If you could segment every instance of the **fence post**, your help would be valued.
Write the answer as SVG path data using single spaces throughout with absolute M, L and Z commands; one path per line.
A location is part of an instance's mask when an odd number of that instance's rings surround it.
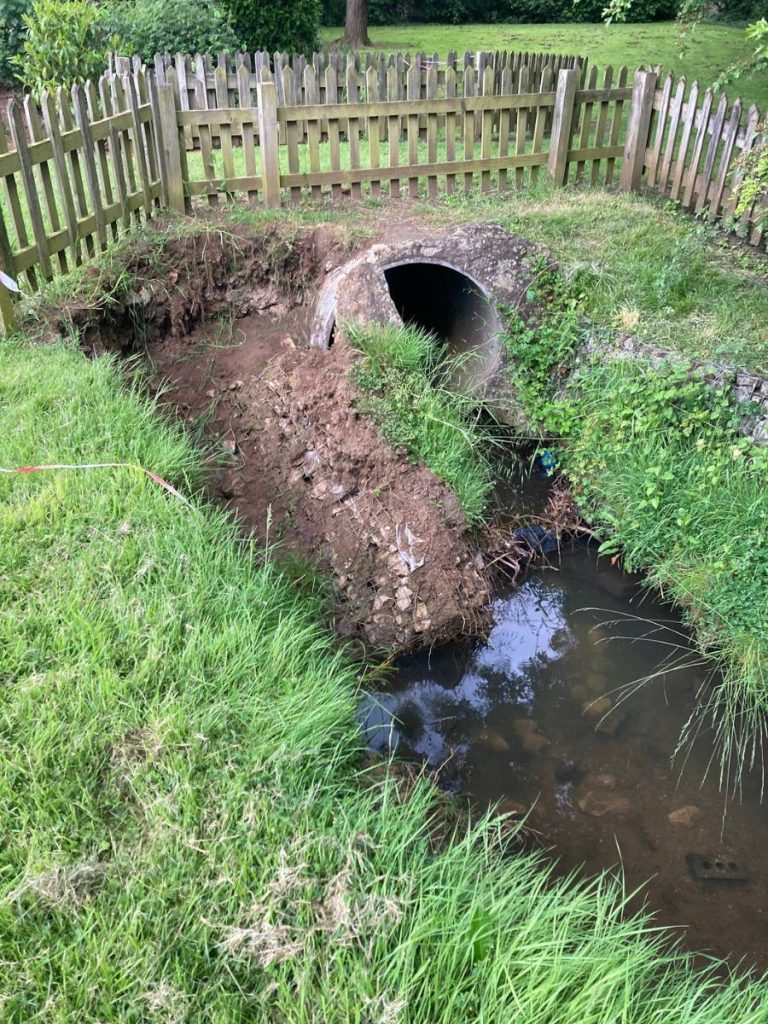
M 629 120 L 620 179 L 620 190 L 638 192 L 641 186 L 642 176 L 649 139 L 655 89 L 658 75 L 653 71 L 638 70 L 635 75 Z
M 565 185 L 567 174 L 568 160 L 575 104 L 575 99 L 580 77 L 580 69 L 561 69 L 558 75 L 548 162 L 548 170 L 550 181 L 557 186 Z
M 187 212 L 184 191 L 184 179 L 173 85 L 162 85 L 158 84 L 157 89 L 160 120 L 157 128 L 162 147 L 163 159 L 161 163 L 166 175 L 164 190 L 169 208 L 182 214 Z
M 259 143 L 262 155 L 263 173 L 262 185 L 265 205 L 269 208 L 280 208 L 281 201 L 276 88 L 274 82 L 261 81 L 257 82 L 259 132 Z

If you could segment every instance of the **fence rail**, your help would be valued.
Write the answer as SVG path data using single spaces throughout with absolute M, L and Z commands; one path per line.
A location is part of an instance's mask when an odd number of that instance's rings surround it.
M 587 69 L 574 57 L 570 67 L 552 67 L 537 56 L 530 67 L 517 56 L 476 55 L 471 62 L 391 59 L 381 75 L 382 60 L 349 58 L 340 76 L 338 60 L 264 59 L 252 62 L 222 57 L 211 75 L 219 105 L 210 106 L 207 60 L 200 58 L 205 78 L 196 78 L 194 105 L 179 83 L 188 61 L 158 58 L 154 68 L 111 69 L 98 83 L 9 104 L 10 147 L 0 129 L 0 270 L 30 290 L 98 253 L 124 230 L 164 208 L 190 213 L 195 203 L 231 202 L 239 194 L 273 207 L 305 197 L 435 195 L 457 191 L 518 189 L 546 174 L 555 185 L 578 182 L 636 190 L 649 186 L 695 213 L 706 213 L 730 229 L 742 169 L 738 158 L 759 143 L 760 112 L 752 106 L 743 118 L 741 106 L 669 76 L 659 84 L 657 71 L 638 71 L 629 85 L 626 68 Z M 760 208 L 741 217 L 739 231 L 753 246 L 764 242 Z M 7 326 L 14 316 L 9 294 L 0 280 L 0 310 Z M 231 78 L 236 82 L 237 103 L 232 102 Z

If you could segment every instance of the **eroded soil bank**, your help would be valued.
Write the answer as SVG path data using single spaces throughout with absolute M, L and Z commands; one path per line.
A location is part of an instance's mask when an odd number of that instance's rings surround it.
M 370 647 L 394 649 L 422 640 L 429 642 L 476 628 L 491 594 L 478 537 L 470 530 L 454 494 L 429 471 L 386 443 L 375 425 L 356 410 L 357 393 L 348 376 L 355 354 L 341 338 L 329 352 L 303 348 L 299 336 L 300 317 L 273 323 L 259 316 L 238 322 L 235 346 L 216 349 L 202 333 L 149 347 L 156 377 L 170 384 L 162 399 L 178 407 L 186 419 L 219 440 L 220 464 L 216 474 L 218 493 L 241 518 L 245 527 L 332 572 L 339 596 L 339 626 L 344 635 L 360 633 Z
M 495 529 L 491 541 L 470 528 L 454 493 L 425 467 L 385 441 L 376 425 L 358 412 L 359 394 L 349 375 L 358 356 L 338 329 L 333 347 L 326 352 L 306 347 L 314 298 L 323 279 L 355 249 L 349 233 L 331 228 L 289 229 L 273 226 L 258 236 L 211 231 L 175 237 L 152 250 L 129 252 L 128 265 L 114 269 L 115 282 L 99 280 L 99 290 L 111 298 L 96 304 L 87 293 L 43 319 L 43 333 L 77 332 L 87 352 L 142 353 L 150 372 L 150 386 L 213 455 L 209 489 L 240 517 L 244 530 L 280 547 L 278 557 L 294 554 L 333 577 L 338 603 L 336 622 L 342 635 L 360 637 L 368 648 L 391 652 L 475 632 L 482 627 L 492 592 L 485 551 L 492 542 L 494 558 L 518 559 L 518 544 Z M 120 273 L 131 280 L 131 287 L 117 294 Z

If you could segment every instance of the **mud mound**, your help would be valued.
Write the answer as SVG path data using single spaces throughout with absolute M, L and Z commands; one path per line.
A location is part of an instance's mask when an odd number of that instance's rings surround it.
M 260 377 L 243 385 L 239 403 L 253 425 L 260 423 L 254 454 L 264 476 L 287 489 L 299 533 L 333 570 L 341 597 L 341 633 L 362 633 L 369 646 L 392 649 L 453 636 L 475 625 L 490 596 L 483 561 L 454 494 L 424 466 L 411 464 L 405 452 L 393 450 L 382 438 L 376 426 L 356 412 L 357 393 L 348 376 L 354 355 L 341 339 L 330 352 L 294 350 L 275 358 Z
M 187 336 L 200 322 L 221 318 L 231 322 L 248 315 L 284 316 L 314 294 L 317 280 L 350 252 L 350 239 L 346 232 L 329 227 L 296 228 L 282 224 L 267 225 L 256 234 L 240 226 L 207 225 L 203 219 L 185 231 L 176 223 L 153 222 L 137 240 L 126 240 L 113 254 L 88 267 L 70 298 L 47 309 L 45 296 L 38 300 L 29 326 L 31 335 L 44 341 L 63 336 L 77 336 L 89 355 L 108 351 L 129 352 L 158 342 Z

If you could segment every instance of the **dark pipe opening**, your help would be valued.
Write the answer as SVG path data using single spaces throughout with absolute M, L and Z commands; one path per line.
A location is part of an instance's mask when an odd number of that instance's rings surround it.
M 385 274 L 391 297 L 404 323 L 416 325 L 431 333 L 438 339 L 448 344 L 453 351 L 460 353 L 470 350 L 483 352 L 494 334 L 497 320 L 494 308 L 482 291 L 465 275 L 458 271 L 440 264 L 420 263 L 407 263 L 386 269 Z

